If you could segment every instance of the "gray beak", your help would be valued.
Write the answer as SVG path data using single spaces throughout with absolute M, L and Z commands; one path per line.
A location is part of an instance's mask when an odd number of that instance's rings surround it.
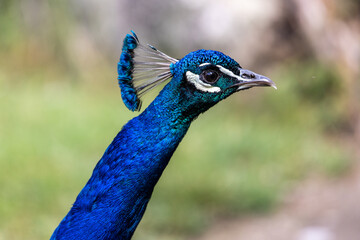
M 237 83 L 234 85 L 232 86 L 238 86 L 237 90 L 247 89 L 248 88 L 262 86 L 269 86 L 274 88 L 277 89 L 277 88 L 274 82 L 270 79 L 264 76 L 253 72 L 249 70 L 244 69 L 240 69 L 240 74 L 236 77 L 239 81 L 239 83 Z

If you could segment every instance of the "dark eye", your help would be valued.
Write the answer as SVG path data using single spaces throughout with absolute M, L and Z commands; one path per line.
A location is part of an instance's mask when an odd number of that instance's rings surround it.
M 205 81 L 209 83 L 213 83 L 217 81 L 219 77 L 219 75 L 216 71 L 212 70 L 205 70 L 202 74 Z

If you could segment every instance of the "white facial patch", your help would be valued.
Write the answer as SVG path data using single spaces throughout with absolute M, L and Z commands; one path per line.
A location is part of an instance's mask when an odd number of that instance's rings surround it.
M 193 84 L 198 90 L 205 92 L 212 92 L 210 93 L 220 92 L 221 90 L 219 87 L 213 86 L 209 84 L 205 83 L 202 81 L 200 79 L 199 75 L 195 74 L 190 71 L 187 71 L 186 74 L 187 80 Z

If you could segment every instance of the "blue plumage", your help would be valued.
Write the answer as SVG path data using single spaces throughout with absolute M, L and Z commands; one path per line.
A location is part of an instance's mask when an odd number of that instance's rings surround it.
M 137 46 L 137 38 L 134 32 L 133 36 L 128 33 L 123 42 L 122 54 L 121 54 L 119 63 L 118 64 L 118 79 L 119 85 L 121 89 L 122 98 L 125 104 L 130 110 L 134 111 L 140 109 L 140 101 L 137 96 L 134 88 L 132 83 L 132 79 L 131 75 L 134 67 L 133 59 L 134 55 L 134 50 Z
M 223 99 L 240 90 L 258 86 L 276 86 L 270 79 L 241 68 L 237 62 L 220 52 L 209 50 L 200 50 L 190 53 L 180 60 L 172 58 L 152 47 L 142 45 L 134 34 L 125 36 L 122 52 L 118 66 L 118 78 L 123 101 L 130 110 L 140 110 L 141 104 L 140 97 L 145 93 L 162 82 L 169 81 L 152 103 L 138 116 L 128 122 L 113 140 L 96 166 L 91 177 L 78 196 L 72 208 L 56 229 L 51 238 L 55 240 L 66 239 L 130 239 L 142 217 L 155 186 L 172 155 L 186 133 L 192 121 L 200 114 Z

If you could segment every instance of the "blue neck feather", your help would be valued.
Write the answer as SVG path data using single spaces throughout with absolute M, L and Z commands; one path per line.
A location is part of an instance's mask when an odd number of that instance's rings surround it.
M 185 108 L 181 107 L 182 92 L 173 89 L 180 89 L 172 85 L 179 84 L 179 81 L 171 81 L 146 110 L 137 117 L 129 121 L 114 139 L 96 166 L 90 179 L 78 196 L 72 208 L 56 230 L 51 239 L 130 239 L 135 229 L 142 217 L 155 185 L 159 179 L 170 158 L 187 131 L 196 114 L 188 115 Z

